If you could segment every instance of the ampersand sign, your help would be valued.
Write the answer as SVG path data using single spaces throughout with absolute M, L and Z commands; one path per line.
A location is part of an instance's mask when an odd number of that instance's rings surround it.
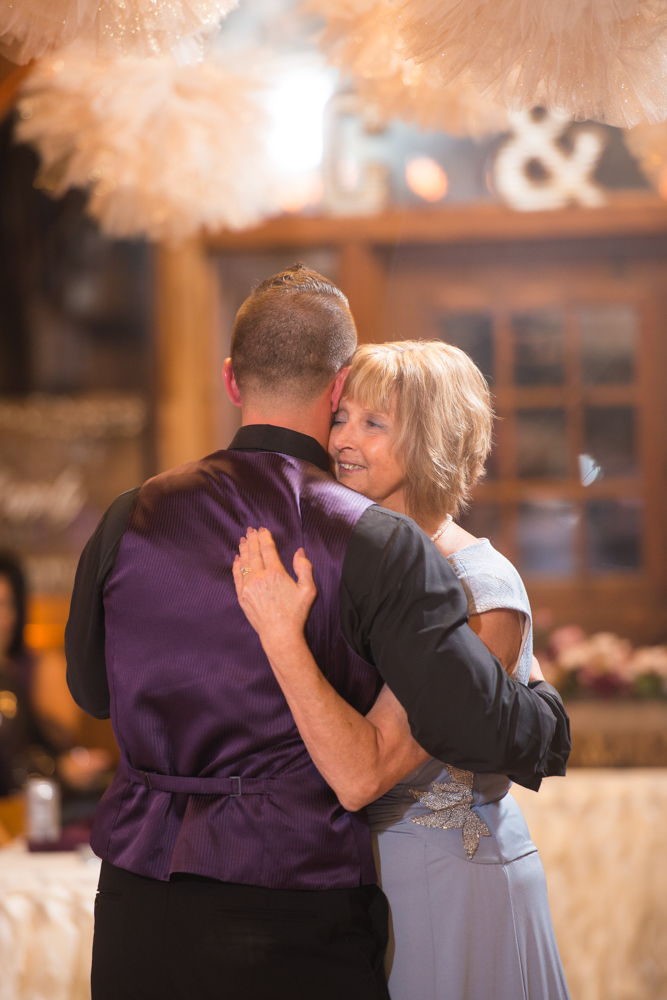
M 593 177 L 605 145 L 604 133 L 595 128 L 577 129 L 574 133 L 570 150 L 559 142 L 571 122 L 571 117 L 548 112 L 526 110 L 510 116 L 512 134 L 496 154 L 493 169 L 494 185 L 501 198 L 514 209 L 522 211 L 557 209 L 573 203 L 588 207 L 602 206 L 606 200 L 604 193 Z

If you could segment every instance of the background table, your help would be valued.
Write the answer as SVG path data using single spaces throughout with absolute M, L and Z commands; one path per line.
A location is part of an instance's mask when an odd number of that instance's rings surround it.
M 658 700 L 625 700 L 583 699 L 567 701 L 566 705 L 571 721 L 573 748 L 569 763 L 571 767 L 594 768 L 667 767 L 667 702 Z
M 0 1000 L 89 1000 L 90 957 L 92 944 L 94 899 L 99 872 L 99 862 L 96 858 L 86 861 L 76 852 L 33 854 L 11 847 L 0 850 Z
M 538 794 L 514 786 L 512 793 L 522 808 L 545 867 L 556 934 L 573 1000 L 667 1000 L 667 768 L 626 769 L 572 769 L 566 778 L 547 779 Z

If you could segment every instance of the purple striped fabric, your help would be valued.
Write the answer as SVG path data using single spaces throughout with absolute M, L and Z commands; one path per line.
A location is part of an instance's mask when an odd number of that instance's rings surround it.
M 352 530 L 369 502 L 309 463 L 276 453 L 222 452 L 151 479 L 141 490 L 121 543 L 115 569 L 105 591 L 106 650 L 113 727 L 122 753 L 121 766 L 99 807 L 91 842 L 96 853 L 111 863 L 141 875 L 166 880 L 172 872 L 190 872 L 231 882 L 285 889 L 345 888 L 376 881 L 366 816 L 346 813 L 313 765 L 255 633 L 237 603 L 230 566 L 245 527 L 263 525 L 271 529 L 283 561 L 290 568 L 294 551 L 303 544 L 313 564 L 318 593 L 307 627 L 307 639 L 322 670 L 340 694 L 364 714 L 371 706 L 381 683 L 376 669 L 351 651 L 340 630 L 339 591 L 343 559 Z M 229 795 L 188 794 L 155 789 L 148 780 L 133 778 L 128 770 L 188 777 L 266 779 L 266 791 Z

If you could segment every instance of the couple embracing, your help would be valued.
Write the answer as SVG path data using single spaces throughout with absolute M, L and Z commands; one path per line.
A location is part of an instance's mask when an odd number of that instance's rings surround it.
M 453 521 L 482 471 L 491 441 L 491 406 L 485 381 L 466 354 L 445 344 L 410 342 L 359 347 L 347 300 L 333 284 L 300 264 L 260 284 L 239 310 L 224 376 L 229 395 L 242 409 L 242 426 L 228 449 L 158 476 L 114 501 L 80 557 L 66 637 L 69 686 L 77 703 L 94 717 L 111 717 L 122 756 L 118 770 L 99 807 L 91 844 L 103 861 L 97 898 L 93 964 L 93 1000 L 545 1000 L 568 998 L 552 928 L 542 867 L 520 812 L 508 791 L 512 780 L 536 790 L 544 776 L 564 774 L 570 743 L 562 701 L 533 666 L 530 607 L 517 571 L 484 539 L 475 539 Z

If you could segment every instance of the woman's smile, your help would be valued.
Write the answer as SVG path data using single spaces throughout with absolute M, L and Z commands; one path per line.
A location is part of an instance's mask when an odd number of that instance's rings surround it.
M 354 490 L 363 494 L 375 502 L 403 512 L 402 490 L 404 481 L 404 472 L 395 452 L 396 438 L 395 417 L 393 413 L 377 413 L 363 406 L 352 398 L 343 397 L 334 419 L 330 437 L 329 450 L 335 464 L 337 478 Z

